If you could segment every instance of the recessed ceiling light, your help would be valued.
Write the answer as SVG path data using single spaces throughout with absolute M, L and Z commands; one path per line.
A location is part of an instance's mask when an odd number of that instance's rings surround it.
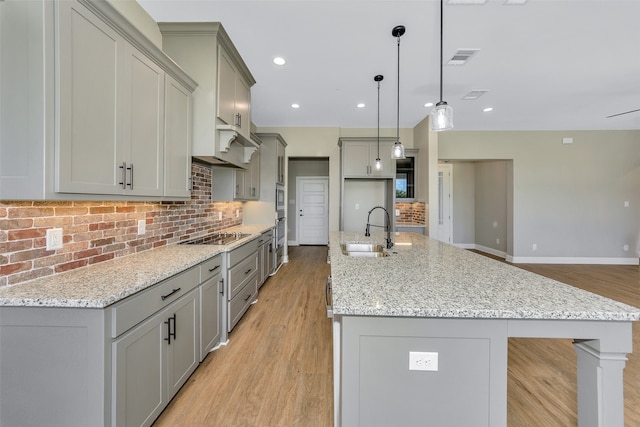
M 493 108 L 491 107 L 486 107 L 488 108 L 484 108 L 483 111 L 484 112 L 489 112 L 493 111 Z
M 525 4 L 528 0 L 507 0 L 503 3 L 506 5 L 521 5 Z
M 357 108 L 364 108 L 365 106 L 365 104 L 363 103 L 359 103 L 358 105 L 357 103 Z
M 435 104 L 432 102 L 427 102 L 429 103 L 425 103 L 424 106 L 427 107 L 431 107 Z
M 277 65 L 281 65 L 279 66 L 286 64 L 286 60 L 284 58 L 280 57 L 275 57 L 273 60 L 273 62 Z
M 300 105 L 296 103 L 292 103 L 294 104 L 291 104 L 291 107 L 295 109 L 301 108 L 300 107 Z

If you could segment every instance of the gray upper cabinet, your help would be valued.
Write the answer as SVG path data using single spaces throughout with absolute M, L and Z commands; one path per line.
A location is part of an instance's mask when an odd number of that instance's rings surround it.
M 165 149 L 165 165 L 164 169 L 165 175 L 164 196 L 189 198 L 192 185 L 191 168 L 191 93 L 174 79 L 167 75 L 165 89 Z
M 357 138 L 340 138 L 339 143 L 341 150 L 342 174 L 343 178 L 395 178 L 395 162 L 391 158 L 391 152 L 395 139 L 391 138 L 380 138 L 379 154 L 378 151 L 377 138 Z M 375 162 L 379 155 L 382 163 L 382 170 L 378 171 L 375 168 Z
M 188 198 L 190 167 L 189 139 L 191 95 L 197 84 L 172 61 L 105 1 L 65 1 L 1 2 L 2 37 L 1 66 L 3 96 L 6 76 L 11 78 L 12 96 L 19 100 L 13 113 L 1 115 L 0 153 L 3 163 L 0 169 L 0 199 L 103 199 L 107 195 L 111 199 L 155 200 Z M 165 94 L 170 82 L 181 90 L 183 98 L 177 102 L 173 93 Z M 28 28 L 10 36 L 4 33 L 17 26 Z M 179 166 L 166 158 L 180 152 Z M 180 122 L 176 126 L 166 121 L 176 118 Z M 26 163 L 31 165 L 19 171 L 18 166 Z M 4 168 L 6 162 L 16 166 Z
M 199 89 L 193 96 L 193 135 L 192 156 L 202 161 L 213 164 L 226 163 L 243 169 L 247 168 L 254 152 L 258 149 L 258 144 L 250 138 L 251 104 L 250 88 L 255 84 L 255 80 L 221 24 L 217 22 L 206 23 L 163 23 L 159 24 L 163 37 L 163 48 L 181 67 L 198 81 Z

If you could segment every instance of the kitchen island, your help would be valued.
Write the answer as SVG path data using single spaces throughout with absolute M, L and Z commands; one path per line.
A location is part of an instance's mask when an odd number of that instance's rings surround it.
M 333 232 L 330 239 L 331 283 L 334 341 L 334 393 L 336 426 L 431 425 L 506 426 L 508 337 L 572 338 L 577 355 L 579 426 L 624 426 L 623 373 L 627 354 L 632 350 L 632 322 L 640 319 L 640 309 L 623 304 L 414 233 L 396 233 L 387 257 L 345 256 L 340 245 L 345 242 L 385 242 L 382 233 L 366 238 L 360 233 Z M 410 352 L 418 357 L 410 370 Z

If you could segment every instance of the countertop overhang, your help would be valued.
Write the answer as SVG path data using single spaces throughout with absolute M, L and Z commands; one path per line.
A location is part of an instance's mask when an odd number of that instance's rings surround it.
M 344 232 L 332 232 L 330 238 L 333 314 L 338 315 L 444 318 L 604 320 L 611 321 L 640 321 L 640 309 L 524 270 L 416 233 L 396 233 L 393 237 L 395 244 L 389 251 L 391 256 L 379 258 L 351 257 L 342 254 L 340 244 L 346 242 L 373 242 L 385 244 L 383 233 L 373 233 L 371 237 L 365 237 L 362 233 Z
M 261 233 L 274 226 L 273 225 L 245 225 L 232 227 L 224 231 L 245 233 L 251 235 L 227 245 L 187 245 L 173 244 L 168 246 L 118 258 L 90 266 L 13 285 L 0 288 L 0 307 L 56 307 L 79 308 L 104 308 L 219 254 L 230 250 L 258 237 Z

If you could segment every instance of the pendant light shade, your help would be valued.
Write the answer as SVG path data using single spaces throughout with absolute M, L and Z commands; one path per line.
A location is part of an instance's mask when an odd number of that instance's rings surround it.
M 382 163 L 380 157 L 380 81 L 382 81 L 384 77 L 381 75 L 376 75 L 373 81 L 377 82 L 378 110 L 377 108 L 377 157 L 375 163 L 375 168 L 378 172 L 382 170 Z
M 431 129 L 434 131 L 445 131 L 453 128 L 453 109 L 443 99 L 443 0 L 441 0 L 440 3 L 440 100 L 431 112 L 430 117 Z
M 453 128 L 453 111 L 452 107 L 448 105 L 445 101 L 441 101 L 433 108 L 430 114 L 430 118 L 431 126 L 433 131 L 441 131 L 448 130 Z
M 398 70 L 397 79 L 397 135 L 396 140 L 392 149 L 391 158 L 394 159 L 405 159 L 405 151 L 404 147 L 400 141 L 399 134 L 399 120 L 400 98 L 400 38 L 405 32 L 405 26 L 400 25 L 393 28 L 392 35 L 397 38 L 397 72 Z

